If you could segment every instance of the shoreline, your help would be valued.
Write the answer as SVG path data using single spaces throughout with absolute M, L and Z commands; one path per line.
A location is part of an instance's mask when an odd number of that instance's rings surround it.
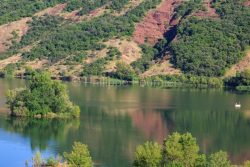
M 242 91 L 235 89 L 226 85 L 225 84 L 222 78 L 209 77 L 197 76 L 190 76 L 186 75 L 180 76 L 175 76 L 167 75 L 165 76 L 154 76 L 142 78 L 137 78 L 131 81 L 121 80 L 119 79 L 106 76 L 51 76 L 51 79 L 65 82 L 78 83 L 97 85 L 112 85 L 116 86 L 127 85 L 135 85 L 144 87 L 145 86 L 151 87 L 172 88 L 185 88 L 206 89 L 221 89 L 229 91 L 233 91 L 243 93 L 248 91 Z M 0 78 L 4 79 L 7 78 L 12 78 L 25 80 L 29 80 L 29 74 L 21 73 L 23 74 L 18 74 L 14 76 L 7 76 L 1 75 Z M 185 78 L 186 76 L 186 80 L 179 79 L 179 80 L 175 78 L 180 78 L 184 76 Z M 170 81 L 169 77 L 173 77 L 174 81 Z M 202 81 L 205 77 L 206 83 L 202 82 Z M 212 79 L 212 82 L 208 81 Z M 191 80 L 196 80 L 194 81 Z
M 89 84 L 108 85 L 130 85 L 149 86 L 153 87 L 156 86 L 162 86 L 166 88 L 201 88 L 205 89 L 209 88 L 218 89 L 225 88 L 225 86 L 222 87 L 210 86 L 207 84 L 193 84 L 181 82 L 174 82 L 163 80 L 151 80 L 150 82 L 148 78 L 141 78 L 131 81 L 122 80 L 114 78 L 102 76 L 96 76 L 82 77 L 72 76 L 74 77 L 68 76 L 63 77 L 57 76 L 52 76 L 51 79 L 56 80 L 68 82 L 74 83 L 72 82 Z M 27 75 L 17 75 L 13 77 L 7 77 L 1 76 L 0 78 L 4 79 L 8 78 L 12 78 L 25 80 L 29 80 Z

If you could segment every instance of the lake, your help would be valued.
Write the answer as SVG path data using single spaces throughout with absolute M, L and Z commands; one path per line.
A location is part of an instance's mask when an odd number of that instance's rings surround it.
M 44 120 L 11 118 L 6 114 L 7 110 L 5 104 L 5 92 L 10 88 L 23 87 L 26 83 L 22 80 L 16 80 L 0 79 L 0 166 L 17 167 L 25 166 L 25 161 L 30 159 L 39 150 L 45 158 L 51 155 L 61 154 L 65 151 L 69 151 L 75 141 L 79 141 L 88 145 L 91 154 L 96 165 L 102 167 L 130 167 L 133 160 L 135 149 L 137 145 L 149 140 L 157 141 L 162 144 L 163 139 L 173 132 L 178 132 L 183 133 L 188 131 L 197 138 L 201 151 L 208 154 L 221 150 L 228 151 L 230 158 L 234 163 L 238 163 L 242 161 L 250 158 L 250 94 L 237 94 L 232 92 L 220 90 L 178 89 L 168 89 L 147 87 L 131 86 L 111 86 L 89 85 L 77 83 L 67 83 L 71 99 L 75 103 L 81 107 L 81 115 L 80 120 L 67 121 L 65 120 Z M 235 109 L 234 104 L 239 101 L 242 105 L 242 109 Z

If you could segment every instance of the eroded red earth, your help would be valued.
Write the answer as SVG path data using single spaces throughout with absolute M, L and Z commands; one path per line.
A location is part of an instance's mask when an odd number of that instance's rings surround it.
M 145 16 L 143 20 L 136 25 L 135 31 L 133 37 L 134 41 L 140 44 L 142 44 L 146 42 L 152 45 L 154 45 L 158 40 L 163 39 L 164 35 L 164 34 L 168 29 L 171 26 L 178 24 L 179 20 L 173 20 L 172 18 L 174 14 L 174 9 L 180 4 L 181 0 L 164 0 L 156 9 L 151 11 Z
M 248 1 L 245 1 L 243 5 L 247 7 L 250 7 L 250 0 L 246 0 Z

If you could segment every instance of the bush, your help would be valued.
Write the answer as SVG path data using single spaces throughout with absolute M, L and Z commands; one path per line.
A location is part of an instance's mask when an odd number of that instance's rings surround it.
M 116 71 L 114 75 L 117 78 L 122 80 L 131 81 L 136 77 L 136 73 L 135 72 L 131 67 L 131 66 L 124 63 L 117 63 L 116 66 Z
M 250 70 L 244 70 L 246 71 L 238 72 L 237 71 L 236 76 L 228 78 L 225 78 L 224 81 L 226 86 L 231 87 L 237 90 L 242 91 L 250 91 Z
M 163 151 L 163 155 L 164 159 L 163 160 L 164 164 L 168 165 L 170 164 L 176 166 L 174 165 L 181 166 L 190 167 L 194 165 L 198 157 L 199 147 L 196 142 L 196 139 L 189 133 L 188 133 L 181 135 L 177 133 L 173 133 L 172 135 L 168 137 L 169 138 L 164 141 Z
M 164 140 L 163 147 L 160 146 L 156 143 L 151 142 L 147 142 L 144 144 L 137 147 L 135 155 L 135 159 L 133 165 L 133 166 L 138 167 L 232 167 L 231 163 L 228 159 L 227 153 L 220 151 L 209 156 L 208 161 L 205 154 L 199 154 L 199 147 L 196 142 L 196 140 L 190 133 L 182 134 L 176 133 L 172 133 L 174 134 L 170 135 Z M 248 165 L 249 163 L 247 160 L 244 165 Z
M 210 155 L 209 160 L 208 167 L 232 167 L 232 166 L 229 160 L 228 161 L 228 156 L 226 152 L 220 151 L 216 153 Z
M 120 51 L 119 52 L 118 48 L 114 47 L 110 47 L 108 48 L 109 50 L 107 53 L 107 55 L 111 60 L 115 57 L 120 58 L 122 55 Z
M 81 167 L 92 167 L 93 165 L 92 159 L 91 157 L 87 146 L 78 142 L 75 142 L 73 146 L 72 151 L 69 153 L 66 152 L 64 153 L 64 157 L 67 163 L 70 167 L 76 167 L 74 166 Z
M 193 86 L 193 87 L 202 88 L 219 88 L 223 87 L 223 80 L 219 78 L 211 77 L 198 76 L 183 74 L 179 75 L 165 75 L 153 76 L 145 78 L 146 81 L 152 82 L 156 82 L 160 80 L 162 82 L 167 82 L 180 83 Z
M 141 145 L 140 145 L 136 148 L 135 159 L 133 165 L 135 167 L 159 167 L 161 162 L 162 157 L 161 152 L 161 146 L 159 144 L 152 142 L 146 142 L 145 144 Z
M 46 166 L 53 167 L 58 167 L 60 163 L 61 159 L 59 156 L 57 159 L 53 157 L 49 157 L 46 161 L 44 165 Z
M 141 45 L 142 51 L 142 57 L 138 60 L 132 63 L 131 65 L 138 73 L 142 73 L 149 69 L 152 64 L 152 62 L 154 58 L 154 56 L 158 54 L 158 53 L 157 49 L 154 48 L 150 46 L 146 45 Z
M 93 75 L 100 76 L 102 75 L 104 70 L 105 70 L 105 65 L 107 64 L 107 60 L 105 58 L 101 58 L 92 63 L 85 65 L 84 68 L 82 75 L 85 76 L 91 76 Z

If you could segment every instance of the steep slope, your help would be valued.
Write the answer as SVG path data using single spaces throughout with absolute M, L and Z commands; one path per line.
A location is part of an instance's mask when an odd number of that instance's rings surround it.
M 18 72 L 23 73 L 26 67 L 47 69 L 57 76 L 90 76 L 95 75 L 116 77 L 117 63 L 124 62 L 128 71 L 123 69 L 125 73 L 131 72 L 135 76 L 144 77 L 158 75 L 170 75 L 183 73 L 202 76 L 223 76 L 226 70 L 241 60 L 239 64 L 232 67 L 232 69 L 240 70 L 239 66 L 245 69 L 248 65 L 248 58 L 243 58 L 243 53 L 249 44 L 249 20 L 250 16 L 249 1 L 220 0 L 216 1 L 206 0 L 185 1 L 181 0 L 98 0 L 58 0 L 40 2 L 36 0 L 28 6 L 24 3 L 28 0 L 12 1 L 16 5 L 5 3 L 0 16 L 0 59 L 0 69 L 4 70 L 12 68 Z M 11 9 L 15 9 L 19 3 L 20 8 L 15 16 Z M 31 12 L 28 7 L 35 7 L 39 2 L 40 6 Z
M 144 19 L 136 25 L 135 31 L 133 35 L 133 40 L 140 44 L 148 43 L 152 45 L 156 44 L 159 40 L 164 38 L 164 34 L 170 26 L 171 20 L 173 24 L 172 18 L 174 15 L 174 9 L 180 4 L 180 0 L 163 0 L 161 4 L 154 10 L 150 11 Z

